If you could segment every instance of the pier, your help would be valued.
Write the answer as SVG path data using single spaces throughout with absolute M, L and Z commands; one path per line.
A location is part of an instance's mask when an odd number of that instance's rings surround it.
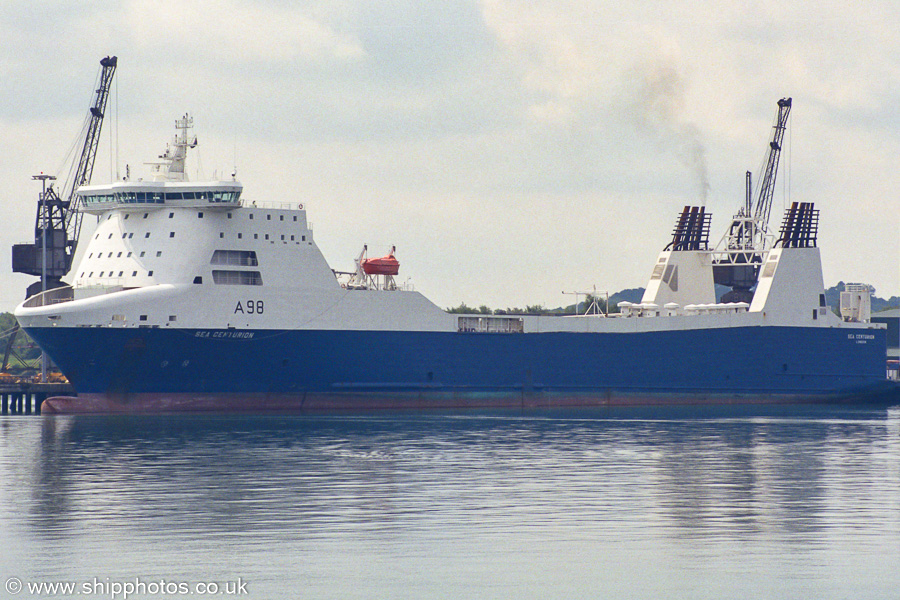
M 58 395 L 74 395 L 74 388 L 69 383 L 10 383 L 8 384 L 0 384 L 0 415 L 22 415 L 41 414 L 41 404 L 46 398 Z

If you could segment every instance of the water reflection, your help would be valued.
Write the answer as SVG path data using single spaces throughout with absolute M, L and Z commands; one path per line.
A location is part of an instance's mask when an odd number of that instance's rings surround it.
M 680 529 L 683 535 L 738 534 L 773 525 L 787 533 L 812 534 L 822 527 L 830 496 L 841 493 L 841 474 L 878 486 L 887 465 L 874 456 L 887 443 L 888 412 L 819 420 L 789 416 L 688 418 L 646 419 L 638 410 L 613 413 L 575 413 L 522 415 L 408 414 L 301 417 L 294 416 L 84 417 L 42 419 L 39 454 L 33 468 L 29 517 L 35 532 L 65 534 L 67 523 L 96 519 L 120 519 L 147 534 L 212 528 L 220 534 L 283 530 L 290 524 L 305 536 L 334 521 L 370 527 L 441 525 L 469 515 L 516 512 L 529 521 L 578 527 L 605 518 L 652 518 L 654 524 Z
M 170 566 L 201 548 L 228 549 L 242 569 L 277 588 L 275 572 L 286 548 L 316 567 L 297 575 L 309 584 L 314 574 L 347 567 L 350 555 L 431 569 L 452 578 L 482 560 L 496 567 L 500 555 L 521 578 L 532 560 L 596 561 L 605 552 L 612 571 L 628 560 L 615 552 L 652 553 L 665 549 L 696 562 L 739 564 L 747 549 L 774 562 L 787 551 L 810 552 L 839 538 L 860 552 L 878 555 L 900 532 L 900 414 L 895 408 L 758 407 L 720 409 L 637 409 L 519 413 L 386 413 L 332 416 L 259 416 L 49 417 L 0 422 L 0 473 L 26 493 L 27 505 L 0 507 L 0 524 L 13 524 L 25 552 L 55 548 L 58 564 L 98 561 L 120 566 L 140 562 L 139 553 L 168 552 Z M 110 547 L 123 559 L 110 558 Z

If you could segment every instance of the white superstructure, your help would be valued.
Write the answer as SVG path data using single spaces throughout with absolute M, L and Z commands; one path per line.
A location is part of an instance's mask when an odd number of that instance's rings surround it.
M 79 188 L 85 212 L 98 216 L 99 223 L 70 276 L 71 286 L 28 299 L 16 314 L 28 326 L 310 329 L 549 332 L 553 331 L 614 332 L 677 330 L 744 325 L 784 325 L 841 326 L 841 320 L 826 307 L 818 247 L 774 247 L 763 253 L 753 303 L 716 303 L 714 268 L 722 262 L 722 252 L 691 244 L 673 245 L 660 253 L 640 305 L 624 305 L 621 313 L 566 317 L 449 315 L 417 292 L 394 285 L 367 285 L 358 273 L 345 280 L 331 268 L 316 245 L 302 202 L 279 203 L 245 202 L 241 183 L 235 179 L 199 183 L 189 181 L 185 173 L 186 152 L 198 144 L 188 133 L 192 121 L 187 115 L 176 122 L 180 134 L 161 156 L 151 181 L 128 180 Z
M 792 206 L 772 246 L 723 252 L 706 247 L 709 218 L 702 207 L 684 207 L 672 243 L 660 254 L 641 304 L 622 304 L 620 313 L 565 316 L 449 314 L 407 285 L 395 283 L 401 264 L 393 249 L 385 256 L 367 259 L 365 245 L 352 272 L 333 271 L 317 247 L 301 197 L 286 203 L 247 202 L 237 179 L 196 183 L 185 177 L 186 152 L 198 142 L 186 134 L 191 122 L 187 116 L 177 122 L 182 133 L 162 156 L 151 181 L 128 180 L 79 188 L 84 210 L 99 220 L 69 277 L 70 285 L 30 297 L 14 312 L 22 328 L 38 342 L 71 381 L 79 396 L 46 400 L 48 412 L 164 412 L 186 410 L 329 410 L 333 409 L 564 406 L 673 402 L 790 401 L 837 398 L 847 394 L 877 395 L 884 391 L 884 332 L 871 323 L 842 321 L 826 307 L 815 227 L 817 213 L 811 205 Z M 717 301 L 716 283 L 722 275 L 734 285 L 732 300 Z

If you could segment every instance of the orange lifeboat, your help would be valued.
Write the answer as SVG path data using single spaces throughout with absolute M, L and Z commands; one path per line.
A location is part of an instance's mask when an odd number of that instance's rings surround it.
M 368 275 L 388 275 L 392 276 L 398 274 L 400 263 L 394 256 L 394 249 L 392 248 L 391 252 L 386 256 L 379 258 L 375 258 L 365 259 L 362 264 L 363 271 Z

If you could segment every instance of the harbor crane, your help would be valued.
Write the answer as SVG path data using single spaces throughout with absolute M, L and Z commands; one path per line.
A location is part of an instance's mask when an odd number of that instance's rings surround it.
M 792 98 L 782 98 L 777 103 L 778 107 L 773 136 L 768 148 L 765 167 L 755 203 L 752 197 L 752 176 L 750 172 L 746 172 L 746 193 L 745 202 L 734 216 L 726 234 L 717 247 L 717 256 L 714 261 L 713 274 L 715 283 L 731 287 L 732 291 L 723 296 L 722 302 L 751 302 L 753 295 L 751 289 L 756 283 L 764 255 L 772 246 L 775 238 L 768 229 L 783 140 L 792 104 Z
M 34 232 L 34 243 L 19 244 L 13 245 L 12 262 L 13 271 L 41 277 L 40 281 L 29 286 L 26 297 L 62 286 L 61 279 L 70 269 L 77 245 L 81 226 L 82 216 L 76 191 L 80 187 L 90 183 L 100 138 L 100 134 L 112 81 L 117 64 L 117 56 L 107 56 L 100 61 L 101 68 L 98 85 L 87 117 L 81 153 L 73 171 L 59 193 L 53 185 L 54 176 L 42 174 L 33 177 L 42 181 L 43 188 L 39 197 Z
M 107 56 L 100 61 L 99 83 L 86 119 L 81 153 L 60 193 L 54 188 L 55 176 L 42 173 L 32 178 L 42 182 L 42 189 L 38 202 L 34 231 L 34 243 L 15 244 L 12 249 L 12 267 L 14 272 L 37 276 L 40 280 L 30 285 L 26 292 L 26 298 L 48 290 L 59 288 L 65 285 L 61 280 L 71 267 L 77 246 L 82 218 L 77 191 L 79 187 L 90 183 L 100 139 L 100 134 L 112 81 L 117 65 L 117 56 Z M 10 356 L 18 331 L 18 325 L 9 332 L 2 368 L 3 373 L 7 370 Z M 42 381 L 46 381 L 46 357 L 42 361 Z

